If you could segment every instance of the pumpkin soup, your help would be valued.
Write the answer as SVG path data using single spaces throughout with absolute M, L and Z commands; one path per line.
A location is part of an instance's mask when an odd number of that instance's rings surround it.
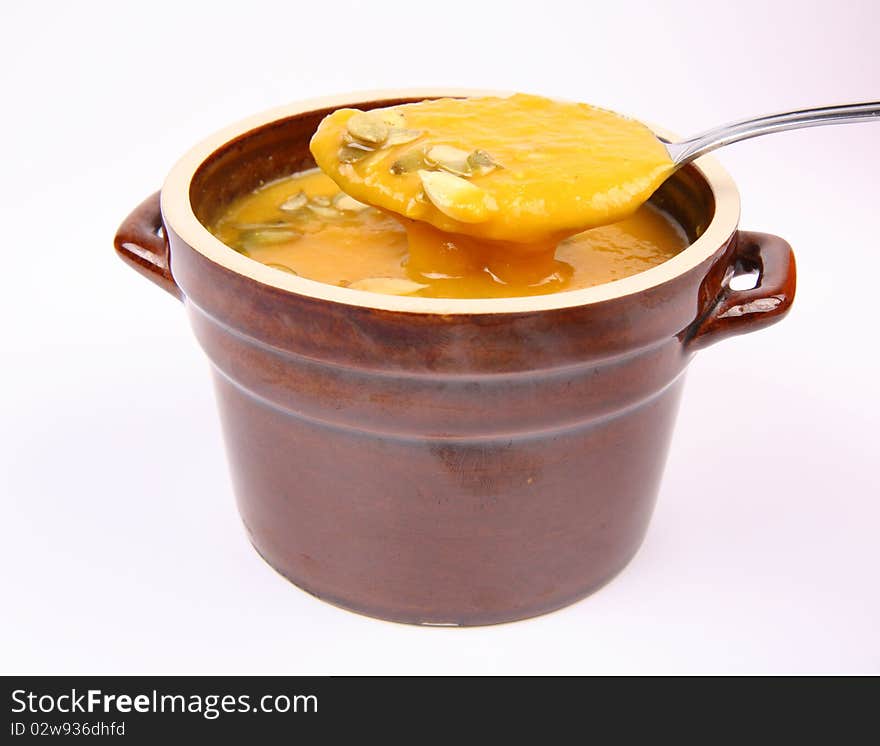
M 510 254 L 494 243 L 459 234 L 445 234 L 429 223 L 405 219 L 353 199 L 317 168 L 265 185 L 231 203 L 211 228 L 220 240 L 249 257 L 280 270 L 334 285 L 391 294 L 449 298 L 503 297 L 533 295 L 584 288 L 625 277 L 648 269 L 672 257 L 688 244 L 681 228 L 663 212 L 646 203 L 625 219 L 564 238 L 554 252 L 527 255 Z

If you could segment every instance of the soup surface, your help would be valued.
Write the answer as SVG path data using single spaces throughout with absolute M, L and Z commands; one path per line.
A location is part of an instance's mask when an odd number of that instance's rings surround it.
M 646 203 L 625 219 L 564 238 L 554 251 L 524 255 L 507 252 L 504 246 L 467 236 L 444 234 L 430 223 L 410 220 L 359 202 L 341 191 L 332 179 L 317 168 L 267 184 L 233 202 L 211 228 L 221 241 L 251 258 L 283 271 L 334 285 L 391 294 L 449 298 L 503 297 L 533 295 L 584 288 L 619 279 L 649 269 L 679 253 L 688 243 L 683 231 L 670 217 Z

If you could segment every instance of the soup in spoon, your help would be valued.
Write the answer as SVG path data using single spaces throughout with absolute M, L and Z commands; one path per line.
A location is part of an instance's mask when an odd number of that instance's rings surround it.
M 563 237 L 630 216 L 674 169 L 667 151 L 647 126 L 612 112 L 579 103 L 560 102 L 536 96 L 519 94 L 504 98 L 494 97 L 432 100 L 364 112 L 353 109 L 339 109 L 323 119 L 310 144 L 318 166 L 352 197 L 410 219 L 431 225 L 443 232 L 508 243 L 511 251 L 554 245 Z

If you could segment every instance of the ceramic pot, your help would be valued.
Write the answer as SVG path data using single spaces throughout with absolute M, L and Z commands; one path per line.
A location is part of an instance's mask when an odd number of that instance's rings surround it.
M 114 242 L 121 258 L 183 302 L 193 327 L 213 367 L 218 404 L 240 513 L 253 545 L 271 566 L 301 588 L 326 601 L 382 619 L 430 625 L 481 625 L 521 619 L 557 609 L 584 597 L 616 575 L 634 555 L 645 535 L 659 486 L 687 366 L 696 351 L 728 336 L 755 330 L 777 321 L 789 310 L 795 292 L 795 265 L 790 246 L 778 237 L 738 230 L 739 200 L 734 184 L 714 160 L 705 157 L 674 175 L 651 199 L 682 224 L 692 241 L 688 249 L 652 270 L 593 288 L 537 297 L 464 300 L 389 296 L 331 286 L 270 269 L 224 246 L 205 228 L 232 199 L 271 179 L 314 165 L 307 144 L 321 117 L 342 105 L 368 108 L 462 92 L 431 90 L 340 97 L 296 104 L 256 116 L 221 132 L 192 149 L 172 170 L 159 195 L 150 196 L 121 226 Z M 729 282 L 739 275 L 757 276 L 753 289 L 733 290 Z

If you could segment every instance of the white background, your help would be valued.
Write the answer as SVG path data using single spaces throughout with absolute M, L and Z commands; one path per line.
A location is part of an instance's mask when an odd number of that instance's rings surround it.
M 250 548 L 234 507 L 206 361 L 193 339 L 181 306 L 114 258 L 110 242 L 121 218 L 160 184 L 173 162 L 194 143 L 222 126 L 268 107 L 307 97 L 367 88 L 439 85 L 515 89 L 588 101 L 689 133 L 739 117 L 801 106 L 880 98 L 879 13 L 873 1 L 712 3 L 456 2 L 153 3 L 18 3 L 3 10 L 0 210 L 3 248 L 0 452 L 1 672 L 132 673 L 880 673 L 880 498 L 878 486 L 878 187 L 880 123 L 797 131 L 737 144 L 717 154 L 741 187 L 744 228 L 775 232 L 792 242 L 799 260 L 799 292 L 792 315 L 770 330 L 728 340 L 700 354 L 693 365 L 656 513 L 642 551 L 620 577 L 588 600 L 540 619 L 483 629 L 427 629 L 374 621 L 324 605 L 282 580 Z

